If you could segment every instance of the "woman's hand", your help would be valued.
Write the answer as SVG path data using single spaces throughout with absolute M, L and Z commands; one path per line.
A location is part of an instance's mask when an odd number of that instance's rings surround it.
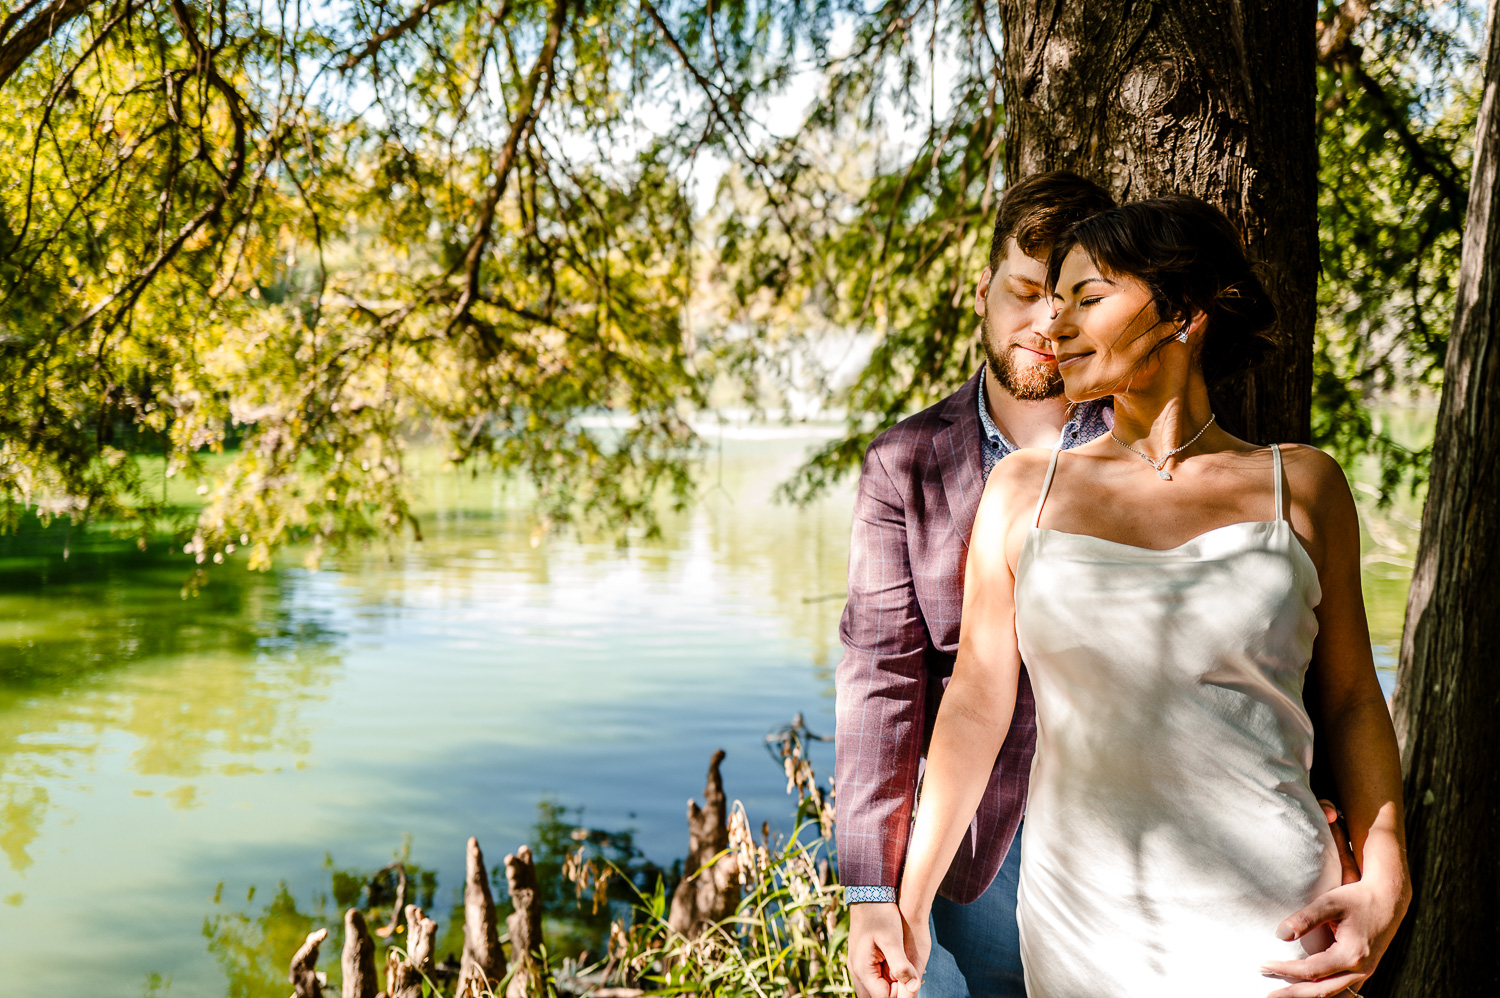
M 1329 890 L 1281 923 L 1276 932 L 1285 940 L 1300 939 L 1319 925 L 1329 924 L 1336 941 L 1326 950 L 1302 960 L 1269 962 L 1262 966 L 1263 973 L 1296 982 L 1273 992 L 1267 998 L 1328 998 L 1356 988 L 1374 971 L 1403 917 L 1409 900 L 1409 888 L 1404 885 L 1376 884 L 1361 880 Z
M 909 906 L 903 904 L 900 908 L 904 936 L 908 973 L 905 977 L 897 976 L 893 998 L 916 998 L 925 974 L 932 946 L 929 914 L 924 911 L 909 910 Z

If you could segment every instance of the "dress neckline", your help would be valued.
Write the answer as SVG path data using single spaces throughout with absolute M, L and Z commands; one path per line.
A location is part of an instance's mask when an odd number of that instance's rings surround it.
M 1299 555 L 1314 579 L 1318 578 L 1317 566 L 1302 541 L 1291 528 L 1289 521 L 1285 519 L 1236 521 L 1205 530 L 1177 545 L 1167 548 L 1152 548 L 1109 539 L 1086 533 L 1047 528 L 1034 525 L 1030 526 L 1022 550 L 1022 557 L 1018 562 L 1016 572 L 1018 582 L 1025 554 L 1033 539 L 1048 534 L 1060 537 L 1091 541 L 1145 557 L 1176 554 L 1214 535 L 1236 528 L 1251 527 L 1256 529 L 1270 527 L 1273 531 L 1284 527 L 1289 538 L 1288 549 Z
M 1287 520 L 1247 520 L 1230 522 L 1201 532 L 1174 546 L 1166 548 L 1153 548 L 1110 539 L 1086 533 L 1034 526 L 1030 528 L 1033 532 L 1054 534 L 1071 537 L 1090 539 L 1109 545 L 1142 552 L 1167 554 L 1178 551 L 1210 536 L 1232 528 L 1249 526 L 1253 527 L 1274 526 L 1288 522 Z

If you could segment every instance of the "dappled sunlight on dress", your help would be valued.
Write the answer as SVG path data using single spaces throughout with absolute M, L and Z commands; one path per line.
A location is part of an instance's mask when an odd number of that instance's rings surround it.
M 1030 998 L 1214 996 L 1218 998 L 1261 998 L 1280 984 L 1258 972 L 1264 961 L 1300 958 L 1329 945 L 1326 932 L 1292 944 L 1277 939 L 1274 927 L 1313 897 L 1340 884 L 1340 867 L 1331 835 L 1307 780 L 1314 734 L 1301 695 L 1318 625 L 1313 610 L 1322 596 L 1315 569 L 1282 513 L 1280 453 L 1274 449 L 1276 518 L 1217 527 L 1171 549 L 1154 550 L 1038 526 L 1058 458 L 1055 452 L 1016 571 L 1016 631 L 1037 701 L 1038 733 L 1023 840 L 1018 915 Z

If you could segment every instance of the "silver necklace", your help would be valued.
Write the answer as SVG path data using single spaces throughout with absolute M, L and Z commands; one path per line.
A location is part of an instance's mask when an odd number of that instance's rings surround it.
M 1216 415 L 1212 413 L 1207 421 L 1193 437 L 1183 444 L 1169 451 L 1158 460 L 1154 460 L 1149 456 L 1121 439 L 1110 429 L 1109 434 L 1119 444 L 1143 459 L 1155 469 L 1159 479 L 1171 481 L 1172 475 L 1163 468 L 1167 461 L 1175 455 L 1186 449 L 1196 442 L 1216 420 Z

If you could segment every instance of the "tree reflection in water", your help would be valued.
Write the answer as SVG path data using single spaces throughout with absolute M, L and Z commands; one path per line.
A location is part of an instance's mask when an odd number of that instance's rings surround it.
M 295 704 L 319 695 L 338 660 L 335 635 L 275 573 L 217 572 L 195 598 L 184 598 L 183 586 L 194 566 L 159 543 L 142 552 L 133 541 L 79 533 L 65 539 L 63 525 L 0 539 L 0 781 L 0 852 L 14 872 L 32 865 L 28 850 L 54 806 L 46 785 L 60 778 L 87 786 L 94 760 L 106 741 L 126 737 L 132 746 L 131 771 L 143 777 L 165 777 L 175 784 L 158 792 L 176 808 L 192 808 L 198 801 L 194 778 L 255 771 L 248 760 L 272 751 L 303 755 L 309 746 Z

